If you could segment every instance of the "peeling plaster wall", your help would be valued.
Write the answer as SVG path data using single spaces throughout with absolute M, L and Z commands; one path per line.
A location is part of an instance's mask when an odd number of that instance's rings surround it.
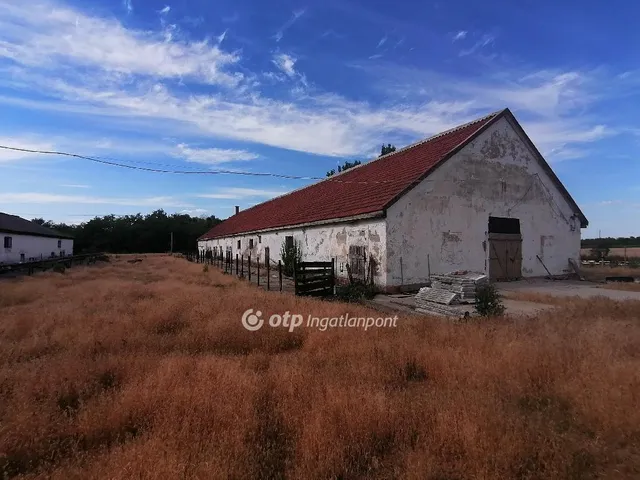
M 573 210 L 547 175 L 531 150 L 514 129 L 506 118 L 502 118 L 431 174 L 422 182 L 387 210 L 387 277 L 389 285 L 416 284 L 427 282 L 430 265 L 431 274 L 466 269 L 488 273 L 489 244 L 488 239 L 488 216 L 520 218 L 522 240 L 522 276 L 543 276 L 547 273 L 535 255 L 540 256 L 553 275 L 569 272 L 568 258 L 579 261 L 580 243 L 580 220 L 572 217 Z
M 258 257 L 263 261 L 265 247 L 269 247 L 271 263 L 276 264 L 281 258 L 280 254 L 282 245 L 286 236 L 291 236 L 302 246 L 303 261 L 330 261 L 332 257 L 336 259 L 336 274 L 340 277 L 347 278 L 346 264 L 348 260 L 349 249 L 351 245 L 366 247 L 367 261 L 372 254 L 378 267 L 373 281 L 379 285 L 386 285 L 386 264 L 385 260 L 386 244 L 386 224 L 383 218 L 355 222 L 272 231 L 259 234 L 241 235 L 197 242 L 200 250 L 222 246 L 223 252 L 230 248 L 234 259 L 236 254 L 241 254 L 246 258 L 250 253 L 253 261 Z M 254 249 L 249 249 L 249 239 L 254 241 Z M 237 244 L 240 239 L 241 247 L 238 251 Z

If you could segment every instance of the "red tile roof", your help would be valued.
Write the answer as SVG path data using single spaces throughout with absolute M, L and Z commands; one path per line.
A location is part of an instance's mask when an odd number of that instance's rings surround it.
M 265 230 L 381 212 L 396 200 L 400 195 L 420 181 L 438 164 L 469 141 L 502 112 L 497 112 L 447 131 L 316 183 L 254 206 L 230 217 L 213 228 L 198 240 L 204 240 L 261 230 Z

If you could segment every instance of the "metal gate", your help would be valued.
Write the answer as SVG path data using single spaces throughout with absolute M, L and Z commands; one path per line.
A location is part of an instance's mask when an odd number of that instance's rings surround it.
M 491 281 L 504 281 L 517 280 L 522 277 L 522 238 L 520 234 L 489 233 L 489 276 Z

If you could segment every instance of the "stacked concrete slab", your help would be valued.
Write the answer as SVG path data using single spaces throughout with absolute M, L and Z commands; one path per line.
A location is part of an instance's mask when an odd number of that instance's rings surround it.
M 458 306 L 461 304 L 475 303 L 475 291 L 478 286 L 484 285 L 489 283 L 488 277 L 484 274 L 465 271 L 460 271 L 447 274 L 433 275 L 431 286 L 421 288 L 415 298 L 415 307 L 417 311 L 422 313 L 443 315 L 453 317 L 457 317 L 464 313 Z
M 453 272 L 448 274 L 432 275 L 432 288 L 459 293 L 459 299 L 461 303 L 475 303 L 475 292 L 477 287 L 488 284 L 489 282 L 488 276 L 480 273 L 463 271 L 461 272 Z

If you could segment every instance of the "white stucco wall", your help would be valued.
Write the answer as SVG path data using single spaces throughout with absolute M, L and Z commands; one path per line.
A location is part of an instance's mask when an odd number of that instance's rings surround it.
M 540 256 L 553 275 L 569 271 L 568 258 L 579 260 L 580 244 L 580 220 L 570 218 L 575 213 L 540 165 L 535 156 L 506 119 L 502 118 L 432 173 L 421 183 L 387 210 L 387 279 L 389 285 L 423 284 L 428 278 L 428 258 L 431 273 L 444 273 L 461 269 L 488 272 L 488 216 L 519 218 L 522 237 L 522 276 L 542 276 L 547 274 L 535 255 Z
M 36 257 L 39 259 L 41 255 L 45 258 L 50 257 L 53 251 L 57 257 L 64 251 L 65 257 L 73 254 L 73 239 L 62 239 L 47 237 L 34 236 L 0 232 L 0 263 L 17 263 L 21 261 L 21 254 L 24 254 L 25 261 L 32 257 Z M 12 237 L 12 248 L 8 249 L 4 249 L 4 237 Z M 57 240 L 61 240 L 61 245 L 59 249 Z
M 258 257 L 264 260 L 264 248 L 269 246 L 271 262 L 276 264 L 280 258 L 281 248 L 286 236 L 293 236 L 295 241 L 300 243 L 302 248 L 303 261 L 330 261 L 332 257 L 336 259 L 336 275 L 347 278 L 346 263 L 348 261 L 349 245 L 366 246 L 367 258 L 372 254 L 378 266 L 374 281 L 377 285 L 386 285 L 386 265 L 385 261 L 386 241 L 386 222 L 381 218 L 347 223 L 280 230 L 248 235 L 240 235 L 218 239 L 198 242 L 199 250 L 222 246 L 223 252 L 230 246 L 234 260 L 237 253 L 247 257 L 251 252 L 252 262 Z M 254 240 L 254 248 L 249 251 L 249 238 Z M 237 240 L 241 241 L 241 249 L 237 249 Z M 258 235 L 262 238 L 259 244 Z

